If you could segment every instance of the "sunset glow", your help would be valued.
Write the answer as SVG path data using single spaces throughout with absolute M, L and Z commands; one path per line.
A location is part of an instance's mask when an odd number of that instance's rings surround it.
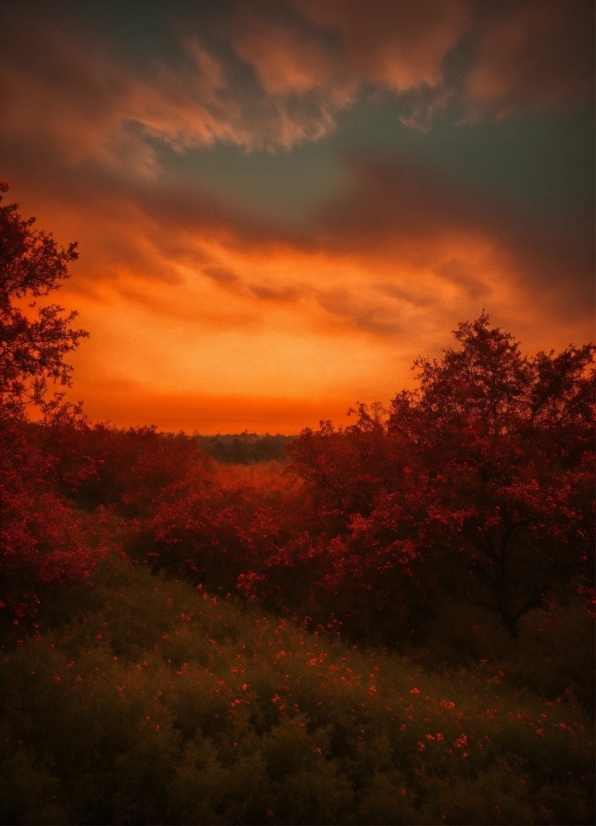
M 346 410 L 357 402 L 388 401 L 400 389 L 413 386 L 412 363 L 418 355 L 439 356 L 457 323 L 488 311 L 492 322 L 515 334 L 529 353 L 593 339 L 593 8 L 588 3 L 528 2 L 506 5 L 440 0 L 407 3 L 291 0 L 278 4 L 240 2 L 160 5 L 64 2 L 30 8 L 9 1 L 1 30 L 0 177 L 12 185 L 7 197 L 64 245 L 76 238 L 81 254 L 58 298 L 91 334 L 74 355 L 73 400 L 83 399 L 88 417 L 122 426 L 156 423 L 160 429 L 228 433 L 244 431 L 294 433 L 327 418 L 344 425 Z

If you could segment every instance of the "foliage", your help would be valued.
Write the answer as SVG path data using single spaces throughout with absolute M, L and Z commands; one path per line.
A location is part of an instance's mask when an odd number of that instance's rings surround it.
M 484 313 L 476 322 L 461 324 L 455 334 L 462 348 L 446 350 L 442 362 L 417 361 L 420 391 L 400 393 L 393 401 L 387 417 L 379 407 L 371 411 L 361 404 L 357 424 L 340 431 L 325 422 L 317 432 L 307 431 L 289 448 L 295 469 L 311 491 L 335 566 L 326 583 L 335 590 L 361 588 L 379 610 L 388 609 L 399 592 L 401 607 L 413 627 L 422 619 L 432 617 L 432 605 L 446 580 L 450 591 L 496 612 L 512 636 L 517 635 L 520 617 L 540 604 L 550 589 L 575 579 L 589 588 L 593 566 L 594 530 L 593 468 L 594 394 L 593 346 L 570 347 L 559 355 L 540 353 L 533 358 L 523 357 L 513 337 L 490 325 Z M 391 628 L 400 623 L 398 614 L 386 619 Z
M 427 673 L 407 659 L 384 651 L 358 650 L 301 629 L 289 621 L 210 596 L 202 589 L 157 577 L 117 556 L 111 556 L 95 571 L 94 580 L 48 602 L 39 617 L 35 637 L 7 647 L 2 662 L 0 802 L 3 822 L 20 823 L 589 823 L 592 815 L 592 735 L 590 723 L 570 701 L 544 702 L 526 691 L 508 689 L 497 675 L 461 672 L 450 677 Z
M 30 437 L 27 424 L 19 419 L 8 418 L 0 429 L 0 609 L 7 610 L 17 625 L 23 618 L 35 615 L 42 597 L 49 589 L 86 576 L 103 553 L 94 536 L 94 527 L 84 515 L 73 511 L 69 502 L 60 496 L 52 484 L 51 462 Z M 101 513 L 97 512 L 93 520 L 101 520 Z
M 80 340 L 88 335 L 84 330 L 72 330 L 71 325 L 77 315 L 75 311 L 63 317 L 63 308 L 55 304 L 39 304 L 39 300 L 60 287 L 60 282 L 69 277 L 67 265 L 78 257 L 75 243 L 71 243 L 66 250 L 58 248 L 52 236 L 32 229 L 34 218 L 25 219 L 17 212 L 18 204 L 0 206 L 0 411 L 3 415 L 21 412 L 25 404 L 32 402 L 47 409 L 53 409 L 59 404 L 60 394 L 51 401 L 47 397 L 48 380 L 63 386 L 70 386 L 72 367 L 64 361 L 65 355 L 76 348 Z M 0 192 L 7 192 L 8 185 L 0 181 Z

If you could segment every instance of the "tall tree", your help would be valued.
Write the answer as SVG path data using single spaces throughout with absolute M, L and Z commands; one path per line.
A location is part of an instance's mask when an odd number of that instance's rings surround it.
M 476 577 L 479 587 L 476 596 L 489 609 L 497 611 L 511 634 L 516 635 L 520 616 L 539 604 L 543 595 L 553 584 L 578 573 L 593 549 L 594 373 L 594 345 L 570 346 L 560 354 L 539 352 L 534 358 L 524 356 L 512 336 L 492 326 L 484 313 L 474 323 L 461 323 L 454 335 L 462 347 L 446 349 L 440 362 L 418 359 L 420 390 L 416 393 L 401 393 L 393 400 L 388 428 L 405 436 L 424 462 L 437 507 L 440 530 Z
M 497 612 L 513 637 L 517 634 L 520 617 L 539 604 L 548 589 L 588 575 L 594 546 L 594 345 L 570 346 L 563 351 L 524 356 L 513 336 L 492 325 L 484 312 L 476 321 L 461 323 L 454 334 L 459 346 L 445 350 L 440 361 L 420 358 L 415 364 L 420 384 L 418 391 L 405 391 L 394 397 L 387 415 L 360 405 L 358 423 L 339 432 L 325 422 L 317 432 L 307 431 L 291 447 L 293 466 L 312 493 L 318 508 L 320 528 L 327 533 L 326 558 L 333 571 L 328 580 L 337 595 L 347 590 L 358 594 L 359 610 L 369 614 L 371 627 L 381 622 L 396 628 L 404 611 L 412 623 L 429 612 L 441 593 L 452 591 Z
M 85 546 L 81 518 L 76 517 L 67 503 L 57 496 L 49 480 L 51 461 L 31 438 L 31 429 L 26 420 L 27 405 L 35 404 L 46 414 L 53 413 L 64 421 L 70 419 L 68 406 L 61 405 L 62 393 L 50 393 L 49 382 L 64 386 L 70 386 L 72 368 L 64 359 L 88 333 L 70 327 L 77 313 L 66 314 L 58 304 L 38 304 L 68 276 L 67 265 L 77 257 L 76 244 L 70 244 L 67 249 L 59 249 L 52 236 L 32 229 L 34 218 L 24 219 L 18 212 L 16 203 L 0 207 L 0 604 L 14 619 L 35 614 L 42 590 L 64 581 L 85 576 L 99 555 Z M 7 192 L 8 185 L 0 182 L 0 192 Z
M 48 381 L 63 387 L 70 385 L 72 368 L 63 358 L 77 347 L 81 339 L 89 335 L 85 330 L 71 328 L 72 323 L 77 316 L 76 311 L 64 316 L 64 309 L 56 304 L 40 304 L 39 300 L 60 287 L 62 281 L 69 277 L 68 264 L 77 259 L 76 243 L 72 243 L 65 249 L 58 248 L 51 234 L 33 230 L 34 218 L 25 219 L 18 212 L 18 204 L 0 206 L 0 405 L 3 414 L 23 413 L 29 402 L 49 411 L 59 405 L 62 394 L 56 393 L 48 398 Z M 8 191 L 8 184 L 0 181 L 0 192 Z

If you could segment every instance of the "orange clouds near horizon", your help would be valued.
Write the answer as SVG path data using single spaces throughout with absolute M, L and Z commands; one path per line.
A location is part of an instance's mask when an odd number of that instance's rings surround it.
M 117 382 L 111 382 L 106 386 L 81 384 L 85 397 L 84 413 L 94 422 L 103 422 L 119 428 L 155 425 L 159 431 L 176 433 L 182 431 L 190 435 L 196 432 L 205 435 L 244 433 L 296 435 L 306 427 L 317 428 L 321 420 L 331 419 L 338 426 L 351 424 L 353 420 L 347 416 L 348 409 L 353 406 L 349 399 L 320 399 L 219 396 L 197 393 L 175 394 L 160 394 L 135 385 L 119 386 Z
M 58 297 L 65 306 L 80 311 L 79 324 L 93 334 L 74 355 L 75 383 L 70 398 L 85 400 L 88 416 L 123 426 L 155 423 L 162 429 L 210 432 L 244 430 L 294 433 L 327 417 L 345 425 L 345 410 L 356 402 L 387 401 L 401 389 L 414 386 L 411 365 L 418 355 L 434 357 L 454 342 L 450 334 L 460 321 L 474 319 L 485 308 L 494 322 L 520 339 L 527 353 L 591 339 L 592 317 L 572 294 L 589 275 L 589 250 L 527 223 L 517 223 L 494 203 L 470 192 L 467 202 L 456 185 L 393 160 L 369 162 L 364 159 L 355 166 L 351 186 L 322 210 L 313 229 L 293 233 L 214 208 L 205 221 L 200 196 L 185 204 L 163 192 L 151 203 L 131 188 L 126 202 L 96 212 L 92 224 L 87 220 L 91 205 L 79 210 L 49 209 L 39 227 L 52 225 L 59 240 L 75 237 L 80 241 L 81 257 Z M 575 276 L 570 283 L 558 279 L 562 266 Z

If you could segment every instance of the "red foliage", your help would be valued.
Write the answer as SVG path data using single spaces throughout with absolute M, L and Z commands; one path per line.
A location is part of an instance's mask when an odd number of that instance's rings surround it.
M 339 432 L 324 422 L 318 432 L 306 431 L 291 448 L 295 469 L 307 483 L 318 508 L 322 529 L 329 534 L 328 547 L 331 570 L 324 581 L 328 588 L 359 593 L 360 610 L 366 593 L 371 620 L 378 624 L 381 611 L 397 605 L 405 614 L 432 609 L 433 594 L 446 585 L 498 612 L 513 636 L 521 615 L 539 604 L 544 592 L 556 583 L 587 574 L 593 550 L 593 518 L 594 346 L 570 347 L 559 355 L 540 353 L 532 359 L 522 355 L 513 337 L 490 325 L 484 313 L 476 322 L 461 324 L 455 335 L 463 347 L 445 351 L 442 362 L 417 360 L 421 390 L 398 394 L 386 418 L 378 407 L 371 413 L 362 405 L 358 423 Z
M 138 523 L 137 547 L 147 561 L 212 587 L 231 589 L 238 586 L 243 595 L 254 595 L 248 584 L 267 581 L 269 590 L 277 590 L 269 580 L 269 559 L 274 558 L 286 541 L 295 534 L 300 521 L 298 504 L 300 492 L 295 483 L 274 464 L 266 468 L 245 467 L 196 470 L 180 481 L 163 489 L 155 501 L 153 516 Z
M 72 368 L 64 362 L 64 356 L 75 348 L 86 331 L 70 329 L 76 313 L 64 317 L 62 308 L 54 304 L 38 307 L 38 300 L 59 287 L 61 281 L 68 277 L 67 264 L 77 258 L 76 243 L 60 251 L 51 236 L 32 230 L 33 219 L 24 220 L 17 210 L 17 204 L 0 207 L 0 608 L 7 608 L 16 618 L 34 613 L 39 602 L 39 594 L 50 585 L 85 576 L 94 563 L 94 555 L 82 543 L 80 522 L 48 483 L 49 463 L 32 438 L 24 417 L 27 403 L 37 404 L 48 417 L 59 410 L 62 396 L 59 392 L 48 400 L 48 381 L 68 387 Z M 69 416 L 68 405 L 61 408 L 63 418 Z M 9 186 L 0 182 L 0 192 L 6 192 Z
M 5 422 L 0 433 L 0 606 L 18 618 L 35 615 L 42 594 L 50 587 L 85 577 L 96 563 L 102 553 L 95 548 L 90 547 L 85 523 L 81 517 L 76 517 L 68 503 L 57 496 L 48 483 L 48 462 L 32 441 L 24 422 Z

